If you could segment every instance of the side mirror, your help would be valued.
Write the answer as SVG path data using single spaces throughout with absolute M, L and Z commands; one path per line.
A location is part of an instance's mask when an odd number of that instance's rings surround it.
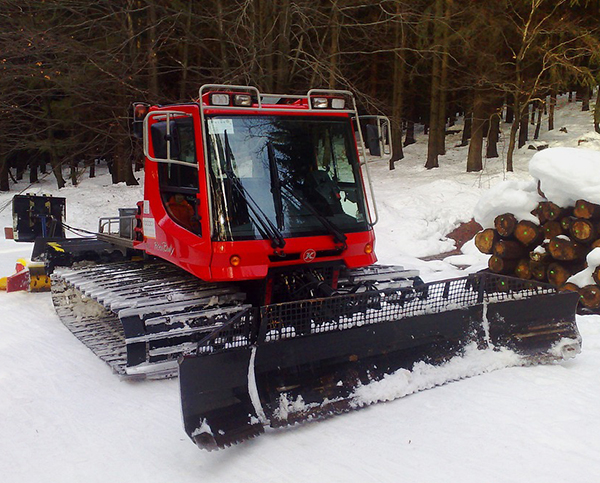
M 133 106 L 133 111 L 132 132 L 133 136 L 138 139 L 143 139 L 143 125 L 144 119 L 148 113 L 150 105 L 146 103 L 138 102 L 134 102 L 132 108 Z
M 371 156 L 381 157 L 380 134 L 377 124 L 367 124 L 366 127 L 367 138 L 366 141 L 366 145 L 368 149 Z
M 391 125 L 389 119 L 384 116 L 360 116 L 359 120 L 361 128 L 366 135 L 365 143 L 370 155 L 377 158 L 388 159 L 391 155 L 392 151 L 391 132 Z

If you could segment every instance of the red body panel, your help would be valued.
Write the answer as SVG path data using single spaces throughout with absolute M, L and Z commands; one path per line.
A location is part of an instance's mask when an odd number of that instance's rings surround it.
M 144 239 L 134 243 L 135 248 L 173 263 L 205 281 L 224 281 L 265 279 L 270 268 L 342 260 L 350 269 L 370 265 L 377 261 L 373 251 L 374 239 L 373 229 L 358 233 L 347 233 L 346 249 L 338 254 L 332 253 L 337 247 L 330 235 L 292 238 L 287 238 L 283 251 L 285 258 L 276 256 L 269 240 L 236 241 L 232 242 L 212 242 L 210 238 L 211 230 L 208 196 L 208 186 L 206 174 L 199 106 L 195 103 L 165 107 L 164 110 L 175 110 L 192 114 L 196 140 L 196 156 L 199 164 L 198 177 L 199 191 L 197 197 L 199 201 L 198 213 L 201 227 L 201 236 L 192 233 L 171 219 L 161 198 L 159 186 L 158 163 L 146 159 L 145 170 L 144 202 L 141 215 Z M 263 109 L 241 108 L 234 113 L 248 115 L 296 115 L 319 116 L 324 114 L 301 105 L 269 106 L 263 105 Z M 205 114 L 234 114 L 232 110 L 205 108 Z M 240 257 L 240 264 L 234 267 L 229 261 L 234 254 Z M 306 257 L 308 261 L 304 261 L 305 250 L 315 250 L 316 257 Z M 327 116 L 349 117 L 346 113 L 333 114 L 328 111 Z M 162 110 L 154 107 L 150 112 Z M 361 179 L 363 191 L 365 182 Z

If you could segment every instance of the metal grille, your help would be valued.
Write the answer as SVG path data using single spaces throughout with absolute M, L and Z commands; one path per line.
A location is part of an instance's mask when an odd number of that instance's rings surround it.
M 248 346 L 256 340 L 257 326 L 257 309 L 250 308 L 238 313 L 233 317 L 222 327 L 214 331 L 198 342 L 196 350 L 198 354 L 223 352 L 230 349 Z
M 261 308 L 261 327 L 260 340 L 268 342 L 310 334 L 347 329 L 360 326 L 404 319 L 416 316 L 466 308 L 485 301 L 496 301 L 521 299 L 557 292 L 554 288 L 548 285 L 534 283 L 513 278 L 484 273 L 453 280 L 429 283 L 415 288 L 404 288 L 376 292 L 372 291 L 333 297 L 271 305 Z
M 506 300 L 514 300 L 558 293 L 556 288 L 549 284 L 526 280 L 489 273 L 485 272 L 480 274 L 472 275 L 473 283 L 478 286 L 486 301 L 494 302 Z
M 238 347 L 246 347 L 256 341 L 270 342 L 312 334 L 349 329 L 355 327 L 405 319 L 421 315 L 464 309 L 485 302 L 523 299 L 556 293 L 556 289 L 549 285 L 488 273 L 480 273 L 457 279 L 430 283 L 411 288 L 401 288 L 342 295 L 269 305 L 260 308 L 260 318 L 257 309 L 248 309 L 235 315 L 229 322 L 198 342 L 197 353 L 214 353 Z

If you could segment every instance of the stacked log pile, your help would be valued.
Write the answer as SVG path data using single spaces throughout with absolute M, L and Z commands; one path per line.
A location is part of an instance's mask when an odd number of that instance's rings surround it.
M 495 273 L 515 276 L 527 280 L 534 280 L 549 283 L 561 290 L 577 291 L 580 295 L 581 304 L 588 309 L 600 309 L 600 266 L 588 266 L 586 258 L 593 249 L 600 248 L 600 206 L 580 199 L 573 207 L 560 207 L 550 201 L 541 202 L 532 213 L 537 219 L 537 223 L 529 220 L 518 220 L 513 214 L 508 213 L 497 216 L 494 221 L 494 228 L 485 229 L 476 235 L 475 244 L 482 253 L 491 255 L 488 265 L 490 270 Z M 576 284 L 567 281 L 574 275 L 585 269 L 592 274 L 587 283 Z M 576 277 L 579 282 L 587 277 Z

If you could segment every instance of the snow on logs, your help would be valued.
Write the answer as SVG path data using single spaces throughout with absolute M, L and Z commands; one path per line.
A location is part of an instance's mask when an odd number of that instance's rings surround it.
M 530 163 L 529 169 L 533 182 L 507 181 L 496 186 L 483 196 L 476 209 L 475 218 L 485 229 L 476 235 L 475 244 L 482 253 L 491 255 L 488 264 L 490 271 L 497 273 L 516 276 L 522 279 L 548 282 L 561 290 L 576 291 L 580 294 L 581 304 L 590 309 L 600 309 L 600 152 L 574 148 L 551 148 L 535 154 Z

